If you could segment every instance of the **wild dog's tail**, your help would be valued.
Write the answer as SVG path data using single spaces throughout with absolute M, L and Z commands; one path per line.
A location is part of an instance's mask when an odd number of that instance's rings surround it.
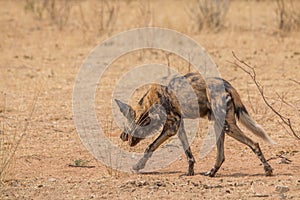
M 235 113 L 238 119 L 246 128 L 252 132 L 257 136 L 261 138 L 265 141 L 272 144 L 276 144 L 269 136 L 260 125 L 255 122 L 248 113 L 248 112 L 243 104 L 239 95 L 236 90 L 232 86 L 230 83 L 224 80 L 224 83 L 225 89 L 231 96 L 233 100 L 235 111 Z

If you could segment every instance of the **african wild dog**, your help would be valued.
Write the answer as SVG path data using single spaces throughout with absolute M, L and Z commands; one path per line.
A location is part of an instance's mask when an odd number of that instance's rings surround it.
M 148 133 L 144 133 L 143 127 L 147 126 L 154 119 L 151 115 L 151 107 L 155 104 L 160 104 L 166 110 L 166 119 L 161 133 L 146 149 L 143 156 L 133 168 L 137 171 L 144 168 L 147 161 L 158 147 L 170 137 L 177 134 L 183 146 L 188 162 L 188 171 L 187 175 L 194 175 L 194 165 L 195 161 L 188 143 L 187 136 L 183 124 L 183 118 L 195 118 L 208 116 L 209 120 L 214 120 L 213 114 L 211 108 L 210 94 L 207 91 L 207 83 L 212 85 L 217 84 L 224 84 L 224 88 L 223 92 L 226 97 L 226 113 L 225 122 L 220 136 L 217 141 L 217 157 L 214 167 L 204 175 L 213 177 L 221 166 L 224 161 L 224 141 L 225 133 L 251 148 L 254 153 L 258 156 L 264 167 L 265 173 L 268 176 L 272 175 L 272 169 L 263 155 L 258 143 L 255 143 L 240 130 L 236 123 L 236 118 L 251 131 L 259 137 L 272 144 L 273 142 L 260 126 L 249 116 L 247 111 L 241 100 L 239 95 L 229 82 L 220 78 L 209 78 L 205 81 L 199 73 L 189 73 L 185 75 L 173 78 L 167 86 L 157 84 L 153 84 L 136 105 L 132 107 L 118 100 L 116 100 L 120 110 L 127 119 L 128 123 L 119 137 L 124 141 L 128 141 L 130 146 L 134 146 L 140 142 Z M 189 108 L 190 105 L 187 98 L 187 104 L 186 109 L 181 109 L 178 101 L 172 89 L 179 87 L 179 91 L 184 94 L 185 90 L 181 88 L 183 80 L 189 83 L 197 97 L 198 103 L 198 109 Z

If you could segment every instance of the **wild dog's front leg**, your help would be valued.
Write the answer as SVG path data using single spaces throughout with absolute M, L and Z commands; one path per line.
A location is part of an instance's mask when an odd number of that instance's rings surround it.
M 194 166 L 195 160 L 191 151 L 188 141 L 186 133 L 184 129 L 184 124 L 182 119 L 182 121 L 179 129 L 178 136 L 181 142 L 185 153 L 187 158 L 188 164 L 188 171 L 187 176 L 193 176 L 194 174 Z
M 139 160 L 137 164 L 133 166 L 133 170 L 138 171 L 144 168 L 146 164 L 146 163 L 150 157 L 151 157 L 153 153 L 163 142 L 167 140 L 170 136 L 168 135 L 163 131 L 162 132 L 159 136 L 152 144 L 148 146 L 144 153 L 143 157 Z
M 143 169 L 145 167 L 146 163 L 156 149 L 170 137 L 176 134 L 179 128 L 180 122 L 181 121 L 180 116 L 176 115 L 175 115 L 171 113 L 171 114 L 167 116 L 167 119 L 164 126 L 162 131 L 160 135 L 156 138 L 154 142 L 149 145 L 145 151 L 143 157 L 139 160 L 137 164 L 133 166 L 133 170 L 138 171 L 141 169 Z
M 146 164 L 146 163 L 150 157 L 151 157 L 153 152 L 149 152 L 148 147 L 145 152 L 143 157 L 139 160 L 137 164 L 134 165 L 132 169 L 138 172 L 140 170 L 144 168 Z

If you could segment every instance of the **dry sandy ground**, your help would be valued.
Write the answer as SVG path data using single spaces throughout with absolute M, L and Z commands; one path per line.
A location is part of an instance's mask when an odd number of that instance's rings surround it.
M 121 1 L 112 5 L 118 4 L 117 17 L 108 27 L 109 31 L 99 31 L 99 1 L 73 1 L 68 23 L 60 30 L 58 24 L 45 16 L 41 19 L 31 12 L 24 9 L 25 1 L 0 1 L 0 8 L 0 82 L 1 102 L 0 119 L 2 124 L 6 123 L 6 130 L 10 134 L 7 145 L 13 135 L 20 136 L 34 104 L 35 109 L 8 173 L 1 186 L 0 199 L 159 199 L 275 199 L 300 199 L 300 141 L 291 136 L 280 124 L 279 118 L 267 108 L 250 78 L 238 68 L 232 66 L 228 61 L 234 61 L 231 52 L 235 51 L 240 57 L 255 67 L 258 79 L 264 87 L 266 96 L 273 106 L 286 116 L 290 117 L 296 130 L 299 130 L 300 112 L 300 41 L 299 32 L 281 33 L 276 28 L 276 19 L 273 1 L 233 1 L 223 28 L 219 31 L 196 31 L 195 22 L 190 19 L 184 6 L 184 1 L 152 1 L 150 8 L 141 6 L 135 1 Z M 95 46 L 113 34 L 135 27 L 142 27 L 147 25 L 170 28 L 185 33 L 197 41 L 207 50 L 218 65 L 218 69 L 223 77 L 231 82 L 237 89 L 252 116 L 261 124 L 277 144 L 269 145 L 253 137 L 260 142 L 262 150 L 267 158 L 274 158 L 269 161 L 274 169 L 274 177 L 265 177 L 258 160 L 251 150 L 230 138 L 226 138 L 225 162 L 215 178 L 204 177 L 199 173 L 209 170 L 214 163 L 215 150 L 203 159 L 198 159 L 199 148 L 206 130 L 202 128 L 192 144 L 192 149 L 197 159 L 194 177 L 181 176 L 186 172 L 187 164 L 183 156 L 169 166 L 154 173 L 142 174 L 127 173 L 112 170 L 99 162 L 88 152 L 82 144 L 75 128 L 72 111 L 72 92 L 77 73 L 84 59 Z M 168 64 L 164 55 L 153 51 L 142 51 L 121 58 L 114 63 L 121 71 L 111 70 L 109 76 L 115 75 L 115 79 L 104 79 L 97 92 L 97 105 L 111 100 L 111 91 L 115 80 L 131 66 L 154 61 Z M 96 106 L 98 119 L 111 123 L 111 119 L 109 107 Z M 110 137 L 124 148 L 130 149 L 125 144 L 121 144 L 118 138 L 119 130 L 114 123 L 105 131 Z M 175 56 L 171 56 L 170 65 L 176 69 L 187 70 Z M 90 161 L 86 164 L 95 168 L 81 168 L 69 167 L 77 160 Z M 143 151 L 148 140 L 130 151 Z M 290 160 L 288 165 L 275 155 L 282 155 Z M 144 14 L 145 10 L 152 10 L 152 15 Z M 288 189 L 285 193 L 277 191 Z

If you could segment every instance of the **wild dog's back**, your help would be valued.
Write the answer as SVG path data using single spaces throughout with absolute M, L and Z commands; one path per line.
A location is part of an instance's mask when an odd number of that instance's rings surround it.
M 171 80 L 168 86 L 168 89 L 174 92 L 177 98 L 180 103 L 181 111 L 182 116 L 186 118 L 195 118 L 202 117 L 206 116 L 210 109 L 210 108 L 206 92 L 207 92 L 206 88 L 206 84 L 202 76 L 198 73 L 188 73 L 187 75 L 181 76 L 176 77 Z
M 150 109 L 153 104 L 159 104 L 163 106 L 167 112 L 171 111 L 179 113 L 183 117 L 192 119 L 206 116 L 210 109 L 210 107 L 206 92 L 206 84 L 202 76 L 198 73 L 189 73 L 183 76 L 176 76 L 171 78 L 167 86 L 165 86 L 158 84 L 152 84 L 150 88 L 143 96 L 135 106 L 133 106 L 136 113 L 136 122 Z

